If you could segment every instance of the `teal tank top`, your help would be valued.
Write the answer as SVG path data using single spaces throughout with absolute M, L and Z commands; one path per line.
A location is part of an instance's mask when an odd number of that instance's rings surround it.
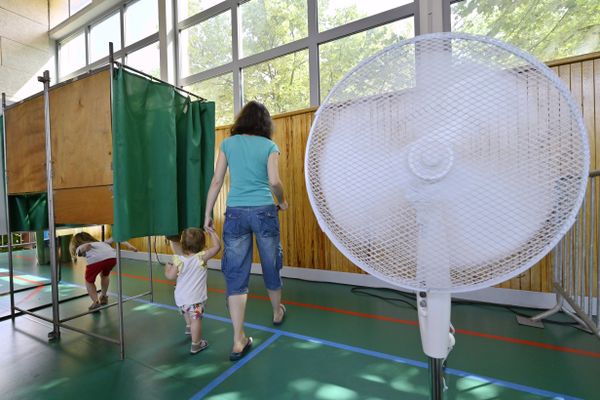
M 274 204 L 273 198 L 268 179 L 267 165 L 270 154 L 279 151 L 278 147 L 273 141 L 261 136 L 237 134 L 226 139 L 222 142 L 220 148 L 226 157 L 230 173 L 230 190 L 227 199 L 227 206 L 233 207 L 244 206 L 261 206 Z

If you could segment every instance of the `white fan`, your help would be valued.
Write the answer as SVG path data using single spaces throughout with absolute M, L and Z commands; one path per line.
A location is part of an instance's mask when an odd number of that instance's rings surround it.
M 310 133 L 305 160 L 306 181 L 310 202 L 322 229 L 343 254 L 365 271 L 396 286 L 417 292 L 422 343 L 435 375 L 432 398 L 441 398 L 440 367 L 453 343 L 453 336 L 449 334 L 451 293 L 476 290 L 500 283 L 530 268 L 555 246 L 573 223 L 585 192 L 589 162 L 587 137 L 581 115 L 566 88 L 549 68 L 520 50 L 491 38 L 453 33 L 440 33 L 416 37 L 388 48 L 360 63 L 335 86 L 318 111 Z

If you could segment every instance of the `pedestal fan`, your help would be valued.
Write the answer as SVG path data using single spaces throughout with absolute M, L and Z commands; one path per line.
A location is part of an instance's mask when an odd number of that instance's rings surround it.
M 521 50 L 490 38 L 454 33 L 437 33 L 400 42 L 361 62 L 335 86 L 317 112 L 310 134 L 305 159 L 305 176 L 310 201 L 321 228 L 344 255 L 365 271 L 400 288 L 416 291 L 423 352 L 430 358 L 431 398 L 442 398 L 441 366 L 454 340 L 449 332 L 451 293 L 476 290 L 498 284 L 530 268 L 556 245 L 573 223 L 585 193 L 589 162 L 587 137 L 580 113 L 566 88 L 549 68 Z

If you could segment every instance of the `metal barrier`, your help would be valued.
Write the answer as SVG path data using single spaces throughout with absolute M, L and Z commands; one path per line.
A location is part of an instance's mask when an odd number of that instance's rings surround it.
M 600 338 L 600 248 L 599 236 L 600 232 L 600 170 L 596 170 L 590 173 L 587 192 L 580 211 L 575 223 L 571 229 L 553 250 L 553 286 L 556 297 L 556 303 L 553 308 L 531 318 L 528 323 L 520 319 L 519 322 L 530 325 L 538 323 L 543 319 L 560 311 L 569 315 L 578 323 L 580 328 L 594 334 Z
M 59 312 L 59 304 L 65 301 L 87 296 L 87 293 L 67 299 L 59 300 L 59 294 L 60 268 L 57 257 L 57 250 L 56 227 L 54 213 L 54 202 L 52 144 L 50 128 L 49 89 L 50 80 L 49 71 L 46 70 L 38 80 L 44 84 L 43 97 L 44 101 L 46 165 L 46 175 L 48 207 L 48 224 L 50 256 L 50 274 L 51 298 L 52 302 L 28 309 L 17 307 L 14 294 L 21 290 L 14 288 L 13 250 L 16 245 L 13 241 L 13 235 L 10 229 L 10 214 L 8 210 L 8 205 L 5 208 L 8 234 L 7 236 L 9 291 L 1 294 L 10 294 L 10 315 L 0 317 L 0 321 L 10 318 L 14 320 L 16 316 L 28 315 L 52 324 L 52 331 L 47 334 L 50 341 L 60 340 L 60 329 L 63 328 L 87 335 L 119 345 L 121 359 L 125 358 L 125 347 L 123 305 L 126 301 L 148 295 L 153 302 L 152 253 L 149 237 L 149 257 L 148 261 L 149 275 L 149 291 L 130 297 L 124 298 L 122 280 L 122 261 L 119 241 L 115 243 L 116 250 L 117 288 L 117 302 L 112 303 L 65 318 L 61 318 Z M 66 324 L 66 322 L 111 306 L 117 306 L 119 318 L 119 335 L 117 339 Z M 5 204 L 8 203 L 8 188 L 6 133 L 3 137 L 4 148 Z M 109 45 L 109 58 L 111 103 L 113 90 L 112 84 L 113 70 L 115 65 L 112 41 Z M 47 317 L 35 312 L 51 306 L 52 308 L 52 317 Z M 3 111 L 6 110 L 6 96 L 2 92 L 2 103 Z M 31 286 L 23 289 L 28 290 L 48 284 Z M 6 132 L 6 121 L 4 117 L 4 127 L 3 131 Z

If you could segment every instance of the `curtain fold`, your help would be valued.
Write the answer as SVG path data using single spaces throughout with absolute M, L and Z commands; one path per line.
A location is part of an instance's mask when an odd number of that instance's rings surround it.
M 188 227 L 202 227 L 206 194 L 213 174 L 214 158 L 215 112 L 214 103 L 193 101 L 177 92 L 172 86 L 152 81 L 122 69 L 116 70 L 113 80 L 113 160 L 114 182 L 114 219 L 113 236 L 115 240 L 122 241 L 135 237 L 154 235 L 173 235 Z
M 8 199 L 9 203 L 11 231 L 14 232 L 48 230 L 48 210 L 47 193 L 42 193 L 37 193 L 14 195 L 10 195 Z

